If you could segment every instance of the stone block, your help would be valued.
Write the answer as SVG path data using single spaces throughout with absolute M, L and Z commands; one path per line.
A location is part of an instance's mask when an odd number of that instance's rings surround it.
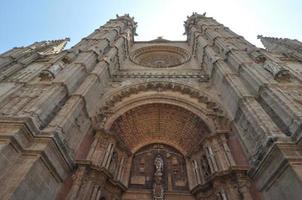
M 71 64 L 67 66 L 66 66 L 61 73 L 59 73 L 57 77 L 52 81 L 55 83 L 59 83 L 63 85 L 67 88 L 69 93 L 71 93 L 75 91 L 76 89 L 81 83 L 87 75 L 87 71 L 86 71 L 85 67 L 80 64 Z

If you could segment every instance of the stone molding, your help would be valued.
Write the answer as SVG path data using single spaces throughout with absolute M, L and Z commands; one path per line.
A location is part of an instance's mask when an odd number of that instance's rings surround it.
M 6 128 L 11 129 L 15 129 L 18 131 L 14 134 L 9 133 L 5 134 L 5 132 L 1 133 L 0 138 L 2 140 L 8 140 L 21 155 L 39 156 L 50 171 L 51 173 L 58 182 L 62 182 L 67 176 L 73 167 L 73 161 L 68 155 L 67 150 L 58 135 L 54 134 L 46 134 L 39 131 L 30 118 L 20 118 L 4 117 L 6 118 L 0 117 L 0 123 L 1 129 L 5 130 Z
M 100 109 L 100 113 L 97 118 L 96 121 L 103 126 L 113 113 L 112 112 L 112 108 L 118 103 L 122 102 L 122 100 L 132 95 L 137 94 L 142 92 L 153 91 L 160 92 L 169 91 L 181 93 L 183 95 L 188 95 L 192 98 L 198 101 L 199 103 L 205 105 L 200 107 L 206 107 L 208 111 L 207 115 L 211 116 L 217 119 L 223 119 L 225 115 L 220 105 L 215 102 L 218 102 L 212 99 L 206 94 L 192 87 L 183 84 L 177 83 L 157 81 L 150 82 L 132 85 L 121 88 L 115 93 L 109 95 L 109 97 L 104 99 L 104 102 Z

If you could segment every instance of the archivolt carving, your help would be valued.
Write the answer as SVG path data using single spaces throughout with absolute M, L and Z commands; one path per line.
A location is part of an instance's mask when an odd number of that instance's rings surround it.
M 229 121 L 225 118 L 225 114 L 219 105 L 212 99 L 206 94 L 192 87 L 182 84 L 173 82 L 153 81 L 155 82 L 150 82 L 131 85 L 126 86 L 121 88 L 117 91 L 109 95 L 105 99 L 103 104 L 100 109 L 100 112 L 96 119 L 97 124 L 103 128 L 108 119 L 114 114 L 113 110 L 116 105 L 120 103 L 125 99 L 133 95 L 136 95 L 142 92 L 154 91 L 159 94 L 166 92 L 175 92 L 177 96 L 182 97 L 180 95 L 187 96 L 199 104 L 200 105 L 195 105 L 196 109 L 200 109 L 206 117 L 212 121 L 214 127 L 211 131 L 229 130 Z M 191 104 L 184 99 L 182 105 Z M 162 103 L 169 103 L 168 96 L 167 98 L 162 95 L 166 100 L 166 101 Z M 148 95 L 148 98 L 151 102 L 152 97 Z M 157 97 L 158 100 L 161 97 Z M 182 94 L 177 95 L 177 93 Z M 202 110 L 204 108 L 207 110 Z

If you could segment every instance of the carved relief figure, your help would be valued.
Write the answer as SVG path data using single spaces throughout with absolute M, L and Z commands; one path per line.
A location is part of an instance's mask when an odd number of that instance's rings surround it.
M 155 174 L 162 174 L 163 168 L 163 160 L 159 154 L 155 159 L 154 164 L 156 168 L 156 170 Z

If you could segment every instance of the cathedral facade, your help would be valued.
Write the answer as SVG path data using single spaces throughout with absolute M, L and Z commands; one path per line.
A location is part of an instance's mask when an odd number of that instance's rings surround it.
M 119 16 L 110 20 L 71 48 L 63 50 L 69 39 L 37 42 L 27 47 L 14 48 L 0 55 L 0 199 L 41 200 L 179 200 L 299 200 L 302 194 L 302 43 L 296 40 L 274 38 L 259 36 L 266 49 L 256 47 L 211 17 L 194 13 L 184 23 L 187 41 L 171 41 L 160 38 L 150 41 L 134 41 L 137 24 L 129 15 Z

